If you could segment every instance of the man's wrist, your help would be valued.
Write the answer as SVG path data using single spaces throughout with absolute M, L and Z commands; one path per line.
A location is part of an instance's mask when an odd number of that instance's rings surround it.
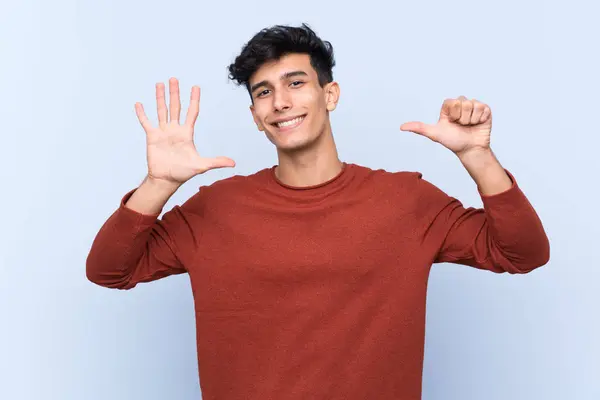
M 494 195 L 505 191 L 511 188 L 513 183 L 506 171 L 500 163 L 490 148 L 477 148 L 456 155 L 459 159 L 472 178 L 475 182 L 481 194 L 486 195 Z

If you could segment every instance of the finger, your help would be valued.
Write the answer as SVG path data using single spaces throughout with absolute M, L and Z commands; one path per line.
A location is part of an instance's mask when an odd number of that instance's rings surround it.
M 440 114 L 440 119 L 446 120 L 450 120 L 451 110 L 452 104 L 453 104 L 451 99 L 448 99 L 444 100 Z
M 234 160 L 228 157 L 220 156 L 221 157 L 216 157 L 209 159 L 211 160 L 211 164 L 213 168 L 232 167 L 234 167 L 236 164 Z
M 462 125 L 466 125 L 470 124 L 473 108 L 473 104 L 470 100 L 466 99 L 463 95 L 459 99 L 461 103 L 461 113 L 460 117 L 459 122 Z
M 472 115 L 470 120 L 470 124 L 475 125 L 480 123 L 480 120 L 483 113 L 485 109 L 485 104 L 482 103 L 474 99 L 473 100 L 473 110 Z
M 145 113 L 143 106 L 141 103 L 137 103 L 136 102 L 135 107 L 136 114 L 144 130 L 147 132 L 151 129 L 152 129 L 152 126 L 146 114 Z
M 401 125 L 400 128 L 403 131 L 410 131 L 429 138 L 435 141 L 436 134 L 436 130 L 434 125 L 430 125 L 420 122 L 408 122 Z
M 165 85 L 162 83 L 156 83 L 156 94 L 157 110 L 159 126 L 162 128 L 167 124 L 168 115 L 165 98 Z
M 452 122 L 459 120 L 461 116 L 461 112 L 462 108 L 461 101 L 456 99 L 453 99 L 449 101 L 449 120 Z
M 187 112 L 185 124 L 186 126 L 193 127 L 196 123 L 199 112 L 200 92 L 200 88 L 197 86 L 193 86 L 191 92 L 190 100 L 190 104 Z
M 172 78 L 169 80 L 170 102 L 170 121 L 174 121 L 179 123 L 180 117 L 180 108 L 181 110 L 180 102 L 179 83 L 176 78 Z
M 214 169 L 230 167 L 234 167 L 236 165 L 235 161 L 228 157 L 220 156 L 221 157 L 207 158 L 203 158 L 201 164 L 199 168 L 202 172 Z
M 483 123 L 488 121 L 491 117 L 491 110 L 489 106 L 485 106 L 484 110 L 479 121 L 479 123 Z

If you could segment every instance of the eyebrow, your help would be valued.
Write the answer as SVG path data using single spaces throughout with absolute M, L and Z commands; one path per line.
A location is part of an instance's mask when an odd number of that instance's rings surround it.
M 305 72 L 300 70 L 295 71 L 287 72 L 281 75 L 280 80 L 283 80 L 291 78 L 289 77 L 300 76 L 307 76 L 309 75 Z M 268 80 L 264 80 L 262 81 L 257 83 L 253 85 L 252 84 L 251 91 L 252 93 L 260 87 L 265 86 L 269 86 L 269 84 Z

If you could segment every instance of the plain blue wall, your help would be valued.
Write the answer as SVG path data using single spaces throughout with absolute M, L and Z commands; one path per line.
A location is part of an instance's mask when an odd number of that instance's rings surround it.
M 199 399 L 193 305 L 187 276 L 174 277 L 123 292 L 99 288 L 85 279 L 85 260 L 96 231 L 117 206 L 123 194 L 140 183 L 145 173 L 145 137 L 134 113 L 134 102 L 142 101 L 151 118 L 155 118 L 154 83 L 180 77 L 185 111 L 191 85 L 202 86 L 201 111 L 196 130 L 197 144 L 204 155 L 230 155 L 239 166 L 195 177 L 170 200 L 167 209 L 186 200 L 201 185 L 235 174 L 248 174 L 277 162 L 272 145 L 253 126 L 246 92 L 228 82 L 226 68 L 246 40 L 262 27 L 280 23 L 308 23 L 334 46 L 338 64 L 333 73 L 343 89 L 340 105 L 333 115 L 334 132 L 343 160 L 391 170 L 419 170 L 429 180 L 469 205 L 481 205 L 474 183 L 453 155 L 441 146 L 398 128 L 406 120 L 436 121 L 444 98 L 465 95 L 490 104 L 494 117 L 492 146 L 503 165 L 512 171 L 541 216 L 551 240 L 551 261 L 547 266 L 525 276 L 498 275 L 452 264 L 435 265 L 430 279 L 423 395 L 424 400 L 513 399 L 600 400 L 599 246 L 598 185 L 599 108 L 598 7 L 593 1 L 548 2 L 414 1 L 410 2 L 372 1 L 358 5 L 308 0 L 300 2 L 258 1 L 211 2 L 189 1 L 3 1 L 0 16 L 1 51 L 0 76 L 2 223 L 0 261 L 0 399 Z

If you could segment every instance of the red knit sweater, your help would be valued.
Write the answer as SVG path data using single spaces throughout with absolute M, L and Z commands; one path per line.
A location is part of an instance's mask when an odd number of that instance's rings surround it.
M 428 277 L 432 263 L 453 262 L 495 272 L 526 273 L 548 262 L 550 245 L 539 218 L 510 173 L 514 186 L 502 193 L 490 196 L 482 195 L 483 209 L 467 208 L 424 179 L 419 172 L 389 172 L 347 163 L 336 178 L 314 187 L 294 188 L 281 183 L 270 167 L 249 176 L 235 176 L 203 187 L 185 203 L 161 215 L 143 215 L 123 206 L 133 191 L 126 194 L 119 207 L 100 229 L 87 259 L 87 276 L 91 281 L 109 288 L 126 289 L 173 274 L 188 273 L 194 297 L 197 329 L 197 351 L 203 400 L 390 399 L 416 400 L 421 398 L 425 329 L 425 311 Z

